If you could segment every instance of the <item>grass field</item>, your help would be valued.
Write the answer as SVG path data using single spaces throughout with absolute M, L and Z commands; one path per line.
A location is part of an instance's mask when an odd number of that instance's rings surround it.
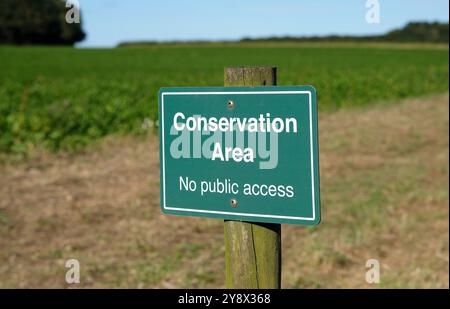
M 301 48 L 294 45 L 279 47 L 217 45 L 205 46 L 187 46 L 156 46 L 145 48 L 123 48 L 107 50 L 86 50 L 62 48 L 26 48 L 0 47 L 0 153 L 26 155 L 40 148 L 55 150 L 79 149 L 92 142 L 110 134 L 142 133 L 142 127 L 157 117 L 156 93 L 160 86 L 223 86 L 223 67 L 243 65 L 273 65 L 279 68 L 279 85 L 312 84 L 318 89 L 320 111 L 329 111 L 448 91 L 448 49 L 413 46 L 406 48 L 382 45 L 378 48 L 371 46 L 313 46 Z
M 66 269 L 63 265 L 67 259 L 76 258 L 81 262 L 81 287 L 224 287 L 224 256 L 223 221 L 212 219 L 162 216 L 159 206 L 159 182 L 158 145 L 155 135 L 143 137 L 110 138 L 87 148 L 83 154 L 45 154 L 17 165 L 0 165 L 0 288 L 23 287 L 68 287 L 64 281 Z M 346 287 L 449 288 L 449 197 L 448 193 L 449 153 L 449 98 L 447 94 L 385 105 L 321 113 L 319 118 L 323 220 L 315 229 L 284 224 L 282 230 L 283 271 L 282 284 L 284 288 Z M 365 283 L 366 259 L 377 258 L 381 265 L 381 282 L 378 286 Z

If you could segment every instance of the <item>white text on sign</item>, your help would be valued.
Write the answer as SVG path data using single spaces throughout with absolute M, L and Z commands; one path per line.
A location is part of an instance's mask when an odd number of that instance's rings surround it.
M 178 111 L 173 118 L 173 124 L 170 131 L 171 136 L 181 134 L 173 140 L 170 148 L 170 152 L 173 158 L 205 158 L 213 160 L 225 161 L 244 162 L 248 163 L 253 162 L 258 157 L 260 161 L 259 166 L 260 169 L 275 169 L 278 163 L 278 134 L 283 132 L 296 134 L 298 131 L 297 120 L 294 118 L 282 118 L 278 117 L 272 118 L 270 113 L 261 114 L 257 117 L 242 118 L 232 117 L 220 117 L 222 118 L 211 117 L 207 118 L 200 115 L 195 115 L 187 117 L 182 113 Z M 191 139 L 193 144 L 191 148 Z

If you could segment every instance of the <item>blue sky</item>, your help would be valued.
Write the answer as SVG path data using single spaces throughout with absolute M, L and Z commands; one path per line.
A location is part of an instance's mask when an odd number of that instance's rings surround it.
M 84 47 L 112 47 L 123 41 L 152 40 L 159 41 L 205 39 L 211 40 L 234 39 L 245 37 L 258 37 L 291 35 L 296 36 L 339 34 L 353 34 L 357 35 L 382 33 L 405 24 L 409 21 L 417 20 L 438 21 L 448 21 L 449 0 L 378 0 L 380 4 L 380 24 L 368 24 L 365 20 L 366 11 L 365 0 L 216 0 L 78 0 L 81 8 L 83 25 L 88 38 L 77 46 Z

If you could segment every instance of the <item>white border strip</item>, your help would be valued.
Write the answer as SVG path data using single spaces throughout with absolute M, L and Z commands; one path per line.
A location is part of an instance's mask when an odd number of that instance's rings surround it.
M 189 212 L 206 213 L 227 215 L 240 216 L 271 218 L 279 219 L 302 220 L 314 221 L 316 216 L 315 209 L 314 165 L 313 158 L 313 138 L 312 115 L 312 96 L 311 91 L 244 91 L 240 92 L 161 92 L 161 117 L 162 125 L 161 123 L 162 133 L 162 152 L 162 167 L 163 171 L 162 175 L 163 179 L 163 197 L 164 201 L 163 205 L 164 209 L 171 210 Z M 165 146 L 164 139 L 165 141 L 164 122 L 164 95 L 223 95 L 226 94 L 242 95 L 255 94 L 308 94 L 309 100 L 310 143 L 311 170 L 312 200 L 312 209 L 313 217 L 297 217 L 291 216 L 269 215 L 260 214 L 242 213 L 219 211 L 205 210 L 170 207 L 166 206 L 166 196 L 165 173 Z

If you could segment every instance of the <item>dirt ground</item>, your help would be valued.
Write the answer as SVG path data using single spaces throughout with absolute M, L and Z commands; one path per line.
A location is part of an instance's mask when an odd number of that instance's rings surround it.
M 167 216 L 161 214 L 159 206 L 159 171 L 157 138 L 150 135 L 146 138 L 109 138 L 80 154 L 37 154 L 26 162 L 0 165 L 0 288 L 74 287 L 65 283 L 65 261 L 72 258 L 79 259 L 81 267 L 81 283 L 75 287 L 185 288 L 224 287 L 224 263 L 223 224 L 221 220 Z M 283 263 L 282 285 L 286 288 L 345 287 L 369 288 L 392 287 L 449 288 L 449 117 L 449 98 L 446 94 L 416 100 L 320 115 L 319 123 L 322 207 L 323 221 L 319 226 L 311 228 L 289 225 L 282 227 Z M 366 261 L 371 258 L 379 260 L 381 267 L 381 284 L 371 285 L 365 282 Z

